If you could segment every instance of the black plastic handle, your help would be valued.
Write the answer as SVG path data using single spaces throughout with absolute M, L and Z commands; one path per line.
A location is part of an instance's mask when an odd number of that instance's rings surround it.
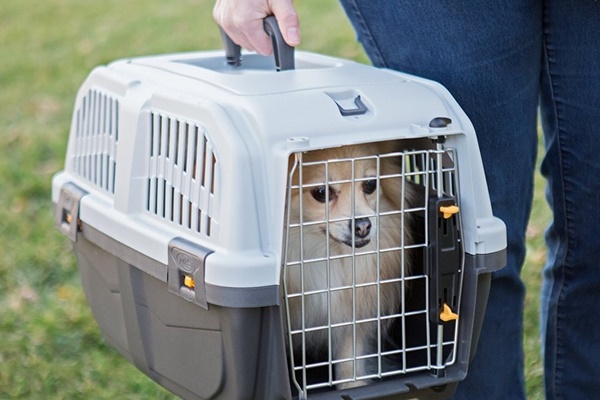
M 271 38 L 273 46 L 273 53 L 277 71 L 291 70 L 295 68 L 294 48 L 286 43 L 282 35 L 276 19 L 273 15 L 264 19 L 264 30 Z M 238 67 L 242 65 L 241 47 L 233 42 L 231 38 L 221 29 L 221 34 L 226 54 L 226 61 L 230 66 Z
M 289 70 L 295 69 L 294 47 L 288 45 L 285 41 L 281 32 L 277 21 L 274 16 L 270 16 L 264 19 L 264 29 L 270 36 L 272 41 L 276 66 L 278 71 Z
M 233 41 L 221 27 L 220 31 L 225 51 L 227 65 L 228 64 L 235 67 L 241 66 L 242 57 L 241 54 L 241 47 L 235 43 Z

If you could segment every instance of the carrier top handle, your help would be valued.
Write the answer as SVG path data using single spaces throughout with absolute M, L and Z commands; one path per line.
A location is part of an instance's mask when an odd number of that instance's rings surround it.
M 221 27 L 220 31 L 223 43 L 225 49 L 226 59 L 226 63 L 234 67 L 237 67 L 241 65 L 242 58 L 241 53 L 241 47 L 235 43 L 233 41 Z
M 278 71 L 289 70 L 295 69 L 294 48 L 286 43 L 283 37 L 276 19 L 274 16 L 270 16 L 264 19 L 264 29 L 270 36 L 272 41 L 276 67 Z
M 294 48 L 286 43 L 282 35 L 275 17 L 270 16 L 264 19 L 264 27 L 265 31 L 271 38 L 273 46 L 273 52 L 277 71 L 291 70 L 295 68 Z M 226 60 L 229 65 L 237 67 L 242 65 L 241 47 L 233 42 L 229 36 L 221 29 L 221 34 L 226 54 Z

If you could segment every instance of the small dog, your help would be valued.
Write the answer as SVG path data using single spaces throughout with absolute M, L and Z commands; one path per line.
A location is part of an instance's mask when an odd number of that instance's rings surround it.
M 417 205 L 419 197 L 417 186 L 401 177 L 401 156 L 384 156 L 400 149 L 397 142 L 382 142 L 312 151 L 303 154 L 303 166 L 289 167 L 293 185 L 301 188 L 292 190 L 289 202 L 289 228 L 284 282 L 294 351 L 306 350 L 306 357 L 333 363 L 336 387 L 341 389 L 365 385 L 369 380 L 365 377 L 378 372 L 378 348 L 389 339 L 388 330 L 392 318 L 377 319 L 399 313 L 403 294 L 403 283 L 398 279 L 411 273 L 411 253 L 401 247 L 413 243 L 411 228 L 413 213 L 400 212 Z M 303 328 L 305 332 L 303 340 L 300 332 Z

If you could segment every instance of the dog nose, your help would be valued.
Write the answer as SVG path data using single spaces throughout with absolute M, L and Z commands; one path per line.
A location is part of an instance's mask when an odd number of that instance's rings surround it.
M 372 226 L 370 221 L 369 218 L 357 218 L 359 219 L 355 219 L 355 236 L 358 238 L 363 238 L 367 237 L 370 233 L 371 227 Z

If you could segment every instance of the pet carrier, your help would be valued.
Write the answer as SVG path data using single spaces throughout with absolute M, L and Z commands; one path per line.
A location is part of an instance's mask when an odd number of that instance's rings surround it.
M 197 52 L 120 60 L 92 71 L 76 98 L 64 170 L 54 176 L 52 192 L 57 228 L 72 240 L 88 302 L 106 340 L 150 378 L 185 399 L 373 399 L 447 399 L 464 376 L 477 343 L 492 272 L 505 265 L 505 226 L 493 217 L 473 126 L 447 91 L 439 84 L 409 75 L 306 52 L 294 54 L 272 31 L 277 49 L 275 58 L 246 53 L 240 64 L 239 49 L 231 48 L 227 64 L 222 52 Z

